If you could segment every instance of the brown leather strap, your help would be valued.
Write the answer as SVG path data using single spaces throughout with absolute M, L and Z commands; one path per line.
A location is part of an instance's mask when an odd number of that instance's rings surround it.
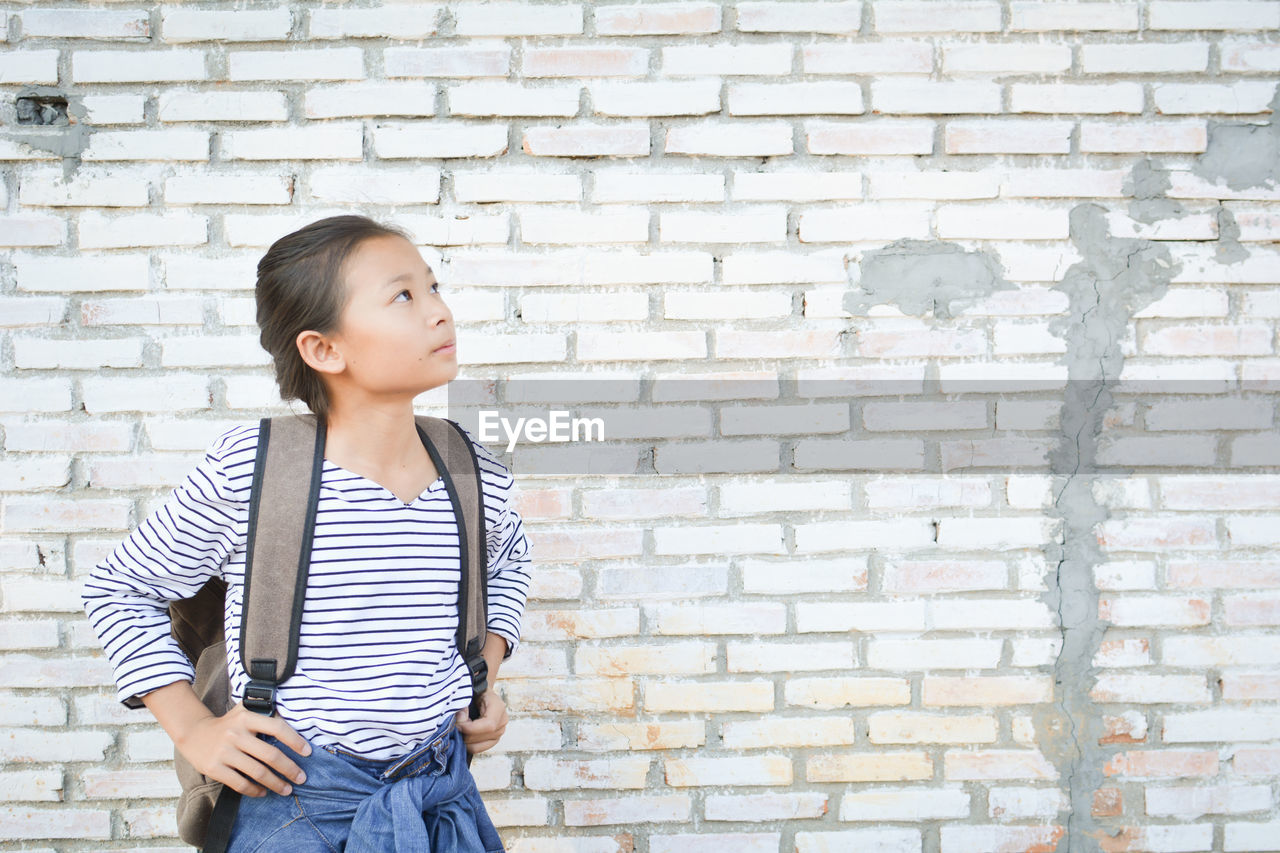
M 324 452 L 325 429 L 313 414 L 262 419 L 250 504 L 244 592 L 244 610 L 240 638 L 242 663 L 251 680 L 245 698 L 245 706 L 269 714 L 274 703 L 274 686 L 290 678 L 296 665 L 299 630 L 302 616 Z M 263 681 L 273 688 L 270 696 L 263 694 Z

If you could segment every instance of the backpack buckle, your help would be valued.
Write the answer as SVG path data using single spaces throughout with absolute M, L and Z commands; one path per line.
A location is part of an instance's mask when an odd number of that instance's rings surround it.
M 274 714 L 277 690 L 277 686 L 269 682 L 251 679 L 245 689 L 243 703 L 246 709 L 269 717 Z
M 488 689 L 487 678 L 488 669 L 486 660 L 482 656 L 479 656 L 467 662 L 471 675 L 473 691 L 473 695 L 478 697 Z

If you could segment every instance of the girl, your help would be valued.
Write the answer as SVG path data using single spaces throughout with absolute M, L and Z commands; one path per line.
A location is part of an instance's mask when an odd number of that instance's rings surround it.
M 482 717 L 468 720 L 472 681 L 455 643 L 459 557 L 457 528 L 447 491 L 416 431 L 412 403 L 416 396 L 457 376 L 455 328 L 432 272 L 405 232 L 358 215 L 325 218 L 277 240 L 258 263 L 256 295 L 261 344 L 272 356 L 282 398 L 302 400 L 326 425 L 325 457 L 295 675 L 279 687 L 274 717 L 248 711 L 241 702 L 247 680 L 239 650 L 248 506 L 258 425 L 232 428 L 214 441 L 203 460 L 161 506 L 92 571 L 82 590 L 86 612 L 113 665 L 120 701 L 145 704 L 195 768 L 243 794 L 228 851 L 422 851 L 446 849 L 474 853 L 504 850 L 465 766 L 466 756 L 495 746 L 508 723 L 504 703 L 491 689 L 482 695 Z M 469 434 L 481 463 L 488 548 L 488 631 L 484 652 L 491 683 L 518 643 L 528 584 L 528 550 L 520 517 L 511 505 L 512 474 Z M 190 597 L 215 573 L 227 580 L 225 631 L 233 710 L 218 718 L 199 701 L 192 688 L 193 668 L 169 634 L 167 601 Z M 438 804 L 446 779 L 457 788 Z

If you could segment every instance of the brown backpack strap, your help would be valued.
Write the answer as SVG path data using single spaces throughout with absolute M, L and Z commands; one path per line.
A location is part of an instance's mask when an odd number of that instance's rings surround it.
M 462 571 L 459 588 L 459 624 L 456 644 L 471 673 L 473 690 L 472 719 L 478 715 L 480 695 L 487 689 L 487 665 L 481 654 L 487 635 L 487 539 L 485 525 L 482 482 L 478 458 L 470 441 L 454 421 L 429 416 L 416 416 L 419 434 L 445 484 L 457 520 Z
M 250 678 L 244 697 L 245 708 L 268 715 L 274 714 L 276 686 L 291 677 L 296 666 L 299 636 L 324 457 L 325 427 L 313 414 L 261 419 L 249 510 L 243 608 L 240 641 L 242 663 Z

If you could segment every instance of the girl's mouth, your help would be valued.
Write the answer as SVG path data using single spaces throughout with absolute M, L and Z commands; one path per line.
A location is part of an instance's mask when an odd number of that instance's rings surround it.
M 452 341 L 447 344 L 436 349 L 432 352 L 440 353 L 445 352 L 453 352 L 456 348 L 456 342 Z

